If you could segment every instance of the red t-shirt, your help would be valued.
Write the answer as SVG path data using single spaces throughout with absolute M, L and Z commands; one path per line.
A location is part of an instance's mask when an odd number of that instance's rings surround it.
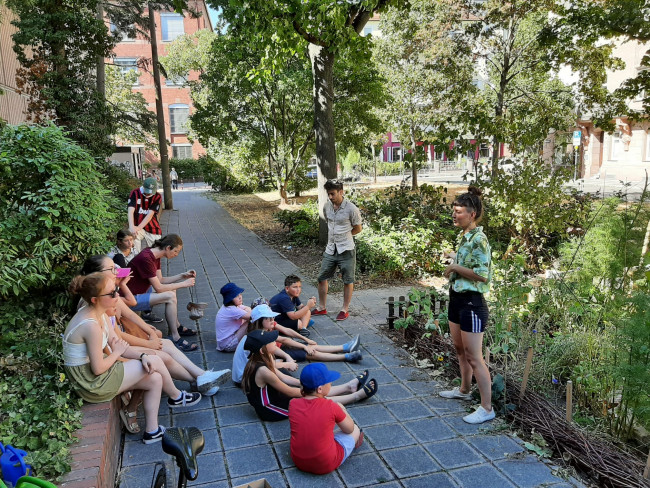
M 129 264 L 129 266 L 133 272 L 133 275 L 127 285 L 133 294 L 136 295 L 145 293 L 151 286 L 149 279 L 157 276 L 157 271 L 161 268 L 160 259 L 155 258 L 150 248 L 146 248 L 139 253 Z
M 337 423 L 342 422 L 347 416 L 337 403 L 326 398 L 307 399 L 295 398 L 289 403 L 289 418 L 291 431 L 290 446 L 291 456 L 295 464 L 300 470 L 316 474 L 326 474 L 333 471 L 340 466 L 344 457 L 344 448 L 334 440 L 334 428 Z

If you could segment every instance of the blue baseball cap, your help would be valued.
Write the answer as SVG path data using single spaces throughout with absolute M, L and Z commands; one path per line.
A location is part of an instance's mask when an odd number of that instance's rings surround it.
M 340 372 L 329 370 L 325 364 L 321 363 L 311 363 L 304 367 L 301 373 L 300 378 L 301 385 L 307 389 L 314 390 L 321 386 L 332 382 L 340 378 Z
M 261 304 L 252 309 L 251 315 L 251 321 L 254 322 L 262 318 L 273 318 L 281 314 L 273 312 L 269 306 L 265 304 Z
M 220 290 L 221 296 L 222 294 L 224 304 L 228 303 L 234 300 L 239 294 L 243 293 L 244 289 L 239 287 L 235 283 L 231 282 L 223 286 Z

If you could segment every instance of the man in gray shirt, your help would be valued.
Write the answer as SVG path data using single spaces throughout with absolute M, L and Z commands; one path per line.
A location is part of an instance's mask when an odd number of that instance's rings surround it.
M 328 289 L 328 280 L 332 278 L 338 265 L 341 271 L 344 285 L 343 305 L 335 320 L 342 321 L 349 317 L 348 311 L 352 296 L 355 281 L 356 251 L 353 236 L 362 231 L 362 222 L 359 209 L 351 202 L 344 198 L 343 183 L 338 180 L 328 180 L 324 186 L 328 196 L 329 202 L 325 204 L 323 211 L 328 225 L 328 243 L 324 252 L 318 282 L 319 306 L 313 311 L 312 315 L 327 315 L 326 305 Z

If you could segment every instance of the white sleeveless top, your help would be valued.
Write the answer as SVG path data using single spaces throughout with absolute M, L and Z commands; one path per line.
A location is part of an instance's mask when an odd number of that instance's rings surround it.
M 79 366 L 84 365 L 90 362 L 88 355 L 87 347 L 85 342 L 80 344 L 68 342 L 69 336 L 81 325 L 88 322 L 98 322 L 93 318 L 88 318 L 81 321 L 66 334 L 63 337 L 63 344 L 64 366 Z M 102 350 L 107 346 L 109 335 L 107 321 L 107 316 L 102 314 L 103 328 Z

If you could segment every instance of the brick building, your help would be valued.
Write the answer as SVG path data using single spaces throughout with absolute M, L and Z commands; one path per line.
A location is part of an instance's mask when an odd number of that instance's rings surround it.
M 198 79 L 198 72 L 190 72 L 186 79 L 167 79 L 161 74 L 162 93 L 166 138 L 172 145 L 168 149 L 170 158 L 196 158 L 206 152 L 202 145 L 197 142 L 191 142 L 188 137 L 186 123 L 192 110 L 192 104 L 189 87 L 185 86 L 185 81 Z M 106 61 L 116 65 L 123 71 L 137 71 L 140 76 L 132 89 L 141 93 L 147 102 L 149 110 L 155 113 L 156 109 L 155 102 L 156 97 L 151 64 L 151 46 L 149 41 L 140 37 L 130 38 L 123 35 L 121 41 L 114 50 L 114 57 Z M 205 0 L 188 0 L 189 7 L 203 14 L 197 18 L 192 18 L 188 15 L 183 16 L 174 12 L 155 11 L 157 45 L 159 58 L 165 56 L 168 44 L 183 34 L 191 35 L 202 29 L 213 30 Z M 145 152 L 147 161 L 156 163 L 160 160 L 156 154 Z

